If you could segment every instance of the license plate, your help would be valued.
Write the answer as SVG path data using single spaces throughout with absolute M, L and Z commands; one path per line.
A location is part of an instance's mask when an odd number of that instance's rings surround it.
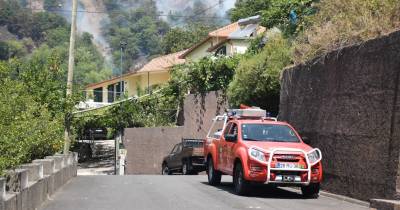
M 283 176 L 283 181 L 286 182 L 294 182 L 295 180 L 295 176 Z
M 289 169 L 297 169 L 299 168 L 299 164 L 295 163 L 277 163 L 276 166 L 276 168 Z

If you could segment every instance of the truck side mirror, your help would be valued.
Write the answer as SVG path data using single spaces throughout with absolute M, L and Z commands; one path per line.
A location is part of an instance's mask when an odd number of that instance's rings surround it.
M 230 142 L 236 142 L 237 140 L 237 134 L 226 134 L 225 137 L 225 141 Z

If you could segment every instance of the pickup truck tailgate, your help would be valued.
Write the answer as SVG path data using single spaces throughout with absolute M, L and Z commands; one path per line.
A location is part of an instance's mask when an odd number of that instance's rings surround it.
M 204 148 L 202 147 L 200 148 L 193 148 L 193 150 L 192 155 L 195 156 L 204 156 Z

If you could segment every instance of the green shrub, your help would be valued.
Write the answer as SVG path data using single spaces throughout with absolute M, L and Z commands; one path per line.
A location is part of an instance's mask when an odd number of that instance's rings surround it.
M 181 83 L 180 85 L 182 90 L 197 94 L 203 94 L 210 91 L 226 90 L 229 84 L 232 80 L 239 60 L 237 57 L 206 57 L 197 62 L 189 62 L 182 65 L 176 66 L 173 70 L 172 76 L 172 80 L 176 83 Z
M 228 91 L 228 97 L 232 106 L 238 106 L 241 104 L 245 104 L 255 106 L 259 106 L 266 109 L 272 113 L 277 114 L 279 105 L 280 79 L 280 74 L 284 67 L 285 67 L 291 63 L 291 48 L 287 40 L 279 34 L 272 36 L 260 53 L 250 57 L 243 58 L 239 63 L 233 81 L 230 83 Z

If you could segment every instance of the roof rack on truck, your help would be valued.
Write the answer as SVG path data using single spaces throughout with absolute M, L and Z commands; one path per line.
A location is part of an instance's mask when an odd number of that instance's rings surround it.
M 250 107 L 252 108 L 240 109 L 232 109 L 228 110 L 228 117 L 233 118 L 257 118 L 266 120 L 277 121 L 277 119 L 272 117 L 269 117 L 269 113 L 266 112 L 266 110 L 261 109 L 258 107 Z
M 232 118 L 241 119 L 258 119 L 272 121 L 277 121 L 277 118 L 270 117 L 268 116 L 269 114 L 264 110 L 258 107 L 241 107 L 241 109 L 228 109 L 226 113 L 222 115 L 216 116 L 213 120 L 212 126 L 211 127 L 207 135 L 207 139 L 214 138 L 219 138 L 219 137 L 222 133 L 222 131 L 225 127 L 229 119 L 234 119 Z M 219 123 L 223 123 L 222 128 L 215 130 L 214 127 Z

